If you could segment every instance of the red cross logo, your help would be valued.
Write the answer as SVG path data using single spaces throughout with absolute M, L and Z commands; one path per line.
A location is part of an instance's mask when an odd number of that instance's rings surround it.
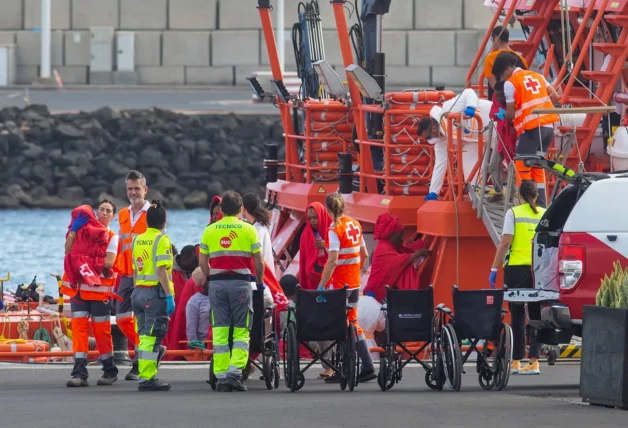
M 535 78 L 529 75 L 525 77 L 524 82 L 524 86 L 527 90 L 532 92 L 534 94 L 538 94 L 540 91 L 541 83 Z
M 348 225 L 346 232 L 346 237 L 351 240 L 354 245 L 357 245 L 359 242 L 359 238 L 360 232 L 358 228 L 351 221 Z

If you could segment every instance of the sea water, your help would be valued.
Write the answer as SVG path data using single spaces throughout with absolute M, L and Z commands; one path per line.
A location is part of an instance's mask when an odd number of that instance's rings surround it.
M 36 275 L 36 282 L 45 284 L 46 294 L 58 297 L 58 288 L 56 280 L 50 273 L 63 275 L 64 247 L 65 237 L 70 221 L 71 209 L 65 210 L 0 210 L 0 278 L 5 278 L 8 271 L 11 275 L 11 280 L 5 283 L 5 290 L 14 291 L 17 285 L 30 283 Z M 167 232 L 178 251 L 185 246 L 198 244 L 209 219 L 209 210 L 197 209 L 199 210 L 187 210 L 169 211 L 167 219 Z M 111 221 L 111 227 L 115 232 L 119 232 L 117 216 Z

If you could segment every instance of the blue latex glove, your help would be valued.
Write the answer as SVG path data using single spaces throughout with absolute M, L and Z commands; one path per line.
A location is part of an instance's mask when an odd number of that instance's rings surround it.
M 319 291 L 323 291 L 326 289 L 324 288 L 326 287 L 322 286 L 319 285 L 317 289 Z
M 505 120 L 505 113 L 506 113 L 504 109 L 502 108 L 500 108 L 499 112 L 495 115 L 497 118 L 501 120 Z
M 167 309 L 167 313 L 168 315 L 172 315 L 175 311 L 175 304 L 173 295 L 172 294 L 166 296 Z
M 375 293 L 372 291 L 367 292 L 365 295 L 368 296 L 375 298 Z
M 426 200 L 438 200 L 438 197 L 436 193 L 432 192 L 431 192 L 423 199 Z
M 467 106 L 465 110 L 464 111 L 464 115 L 468 117 L 474 117 L 476 112 L 476 110 L 475 108 L 471 106 Z
M 76 232 L 88 222 L 89 218 L 87 215 L 81 213 L 73 222 L 70 229 L 72 232 Z
M 0 310 L 4 309 L 4 304 L 3 300 L 0 300 Z
M 259 283 L 257 284 L 256 285 L 258 290 L 264 290 L 266 287 L 267 286 L 263 283 Z
M 497 271 L 491 271 L 490 274 L 489 279 L 489 283 L 491 287 L 491 288 L 495 289 L 495 284 L 497 275 Z

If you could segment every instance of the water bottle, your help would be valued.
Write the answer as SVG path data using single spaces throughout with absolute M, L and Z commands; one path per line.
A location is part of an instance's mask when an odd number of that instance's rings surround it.
M 324 257 L 325 254 L 324 249 L 320 248 L 318 250 L 318 257 Z M 317 240 L 321 240 L 322 239 L 317 230 L 315 233 L 315 236 Z

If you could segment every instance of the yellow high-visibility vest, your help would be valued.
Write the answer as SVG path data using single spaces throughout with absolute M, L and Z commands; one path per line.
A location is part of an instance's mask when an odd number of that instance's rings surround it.
M 142 286 L 156 286 L 160 283 L 157 273 L 157 267 L 166 266 L 169 280 L 172 289 L 172 272 L 173 262 L 172 247 L 169 236 L 162 234 L 160 230 L 153 228 L 147 228 L 146 232 L 134 238 L 132 251 L 135 285 Z
M 514 235 L 511 243 L 509 252 L 505 264 L 511 266 L 517 265 L 528 266 L 532 266 L 532 242 L 534 238 L 536 228 L 545 211 L 545 208 L 537 207 L 537 212 L 536 214 L 529 204 L 526 203 L 512 208 L 515 219 Z

